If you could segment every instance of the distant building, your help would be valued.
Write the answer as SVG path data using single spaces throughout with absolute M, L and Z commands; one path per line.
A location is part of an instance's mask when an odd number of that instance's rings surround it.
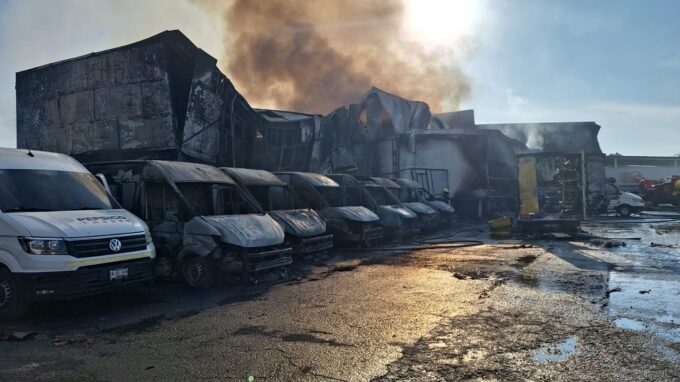
M 497 130 L 509 137 L 525 144 L 531 151 L 546 152 L 566 152 L 575 153 L 580 152 L 601 154 L 602 151 L 599 144 L 598 137 L 600 126 L 594 122 L 544 122 L 540 123 L 518 123 L 496 124 L 478 124 L 477 128 L 484 129 Z
M 644 156 L 635 156 L 609 155 L 606 159 L 606 177 L 615 179 L 618 186 L 621 190 L 635 192 L 639 191 L 639 181 L 644 179 L 651 180 L 658 180 L 675 175 L 680 175 L 680 157 Z

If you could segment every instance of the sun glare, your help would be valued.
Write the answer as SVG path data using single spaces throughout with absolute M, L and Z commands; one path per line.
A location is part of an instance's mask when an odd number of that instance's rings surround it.
M 405 17 L 404 32 L 411 38 L 419 42 L 425 47 L 430 49 L 449 46 L 454 44 L 462 38 L 470 35 L 474 32 L 474 28 L 480 17 L 481 0 L 405 0 Z

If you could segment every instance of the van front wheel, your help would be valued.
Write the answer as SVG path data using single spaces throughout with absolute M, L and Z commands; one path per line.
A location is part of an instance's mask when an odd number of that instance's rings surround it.
M 182 264 L 182 274 L 185 282 L 191 289 L 208 289 L 213 286 L 217 277 L 217 271 L 215 262 L 212 259 L 196 255 L 192 255 L 185 259 Z
M 19 292 L 16 281 L 12 273 L 5 269 L 0 269 L 0 320 L 9 320 L 21 318 L 25 313 L 29 305 L 21 295 Z
M 626 205 L 622 205 L 617 208 L 617 212 L 620 216 L 625 217 L 626 217 L 630 216 L 632 212 L 632 208 L 630 206 Z

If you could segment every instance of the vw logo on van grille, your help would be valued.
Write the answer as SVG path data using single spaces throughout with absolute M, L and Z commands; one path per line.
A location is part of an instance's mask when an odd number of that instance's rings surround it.
M 122 247 L 122 244 L 120 240 L 118 239 L 113 239 L 109 241 L 109 247 L 111 251 L 116 252 L 120 251 Z

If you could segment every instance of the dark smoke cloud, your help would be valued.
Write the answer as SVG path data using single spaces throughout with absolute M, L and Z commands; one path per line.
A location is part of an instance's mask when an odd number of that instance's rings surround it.
M 359 101 L 361 96 L 373 86 L 412 99 L 426 101 L 435 113 L 443 108 L 456 109 L 460 101 L 470 94 L 466 78 L 455 62 L 455 51 L 450 50 L 435 52 L 427 51 L 417 43 L 400 40 L 404 8 L 399 0 L 372 1 L 352 0 L 268 0 L 262 1 L 234 0 L 223 11 L 226 19 L 225 50 L 227 54 L 227 72 L 238 88 L 253 105 L 280 108 L 313 113 L 327 113 L 342 105 Z M 211 7 L 220 8 L 214 2 Z

